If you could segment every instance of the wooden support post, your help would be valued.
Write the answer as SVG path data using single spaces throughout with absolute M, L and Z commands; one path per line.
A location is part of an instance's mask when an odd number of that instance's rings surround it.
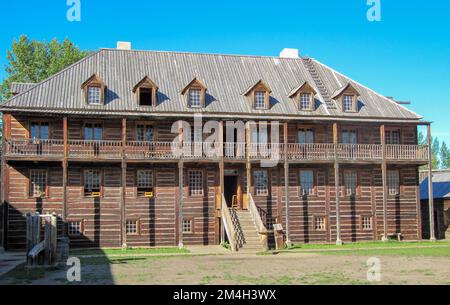
M 127 248 L 126 229 L 126 174 L 127 170 L 126 151 L 127 127 L 127 122 L 126 118 L 122 118 L 122 151 L 121 174 L 121 184 L 122 188 L 121 201 L 121 240 L 122 248 Z
M 251 124 L 247 123 L 246 130 L 246 178 L 247 182 L 246 189 L 247 197 L 251 192 L 251 180 L 252 182 L 251 175 L 251 162 L 250 160 L 251 140 L 250 125 Z
M 434 214 L 434 204 L 433 181 L 433 177 L 432 158 L 432 154 L 431 131 L 431 124 L 427 124 L 427 133 L 428 155 L 428 183 L 429 205 L 429 212 L 430 234 L 430 241 L 433 241 L 432 242 L 436 241 L 435 233 Z
M 290 234 L 290 218 L 289 207 L 290 207 L 289 200 L 289 165 L 287 156 L 288 134 L 288 122 L 284 123 L 284 135 L 283 133 L 284 139 L 284 178 L 285 184 L 284 182 L 285 204 L 285 221 L 286 229 L 285 227 L 286 237 L 286 243 L 289 247 L 291 245 Z
M 183 217 L 184 197 L 184 164 L 182 160 L 180 160 L 178 164 L 179 174 L 179 180 L 178 178 L 179 184 L 179 211 L 178 215 L 179 239 L 179 248 L 183 248 L 184 247 L 183 236 Z
M 62 215 L 63 225 L 63 236 L 67 236 L 67 223 L 66 225 L 68 214 L 68 210 L 67 205 L 68 207 L 67 198 L 68 173 L 68 118 L 66 115 L 63 119 L 63 136 L 64 148 L 63 165 L 62 163 L 63 169 L 63 211 Z
M 341 237 L 341 233 L 340 200 L 340 196 L 339 173 L 339 165 L 337 153 L 338 141 L 338 127 L 337 123 L 333 123 L 333 132 L 334 154 L 334 160 L 335 158 L 334 167 L 335 188 L 336 206 L 336 245 L 342 245 L 343 243 Z
M 382 148 L 382 167 L 381 165 L 382 173 L 382 178 L 383 200 L 383 232 L 382 241 L 388 241 L 388 231 L 387 208 L 387 196 L 388 198 L 387 191 L 388 193 L 387 184 L 387 175 L 386 152 L 386 147 L 385 130 L 385 126 L 384 124 L 380 126 L 380 136 Z
M 2 183 L 1 192 L 1 198 L 0 207 L 3 212 L 3 218 L 1 232 L 1 242 L 0 246 L 3 246 L 4 250 L 7 250 L 8 246 L 7 235 L 9 224 L 8 206 L 9 206 L 8 200 L 9 196 L 9 170 L 6 158 L 7 147 L 9 147 L 9 143 L 11 136 L 11 114 L 4 113 L 2 117 L 3 123 L 2 151 L 1 160 L 1 178 Z
M 219 176 L 220 174 L 219 181 L 220 179 L 219 186 L 219 197 L 218 199 L 220 203 L 220 212 L 222 209 L 222 200 L 224 192 L 224 180 L 225 170 L 224 157 L 223 153 L 224 149 L 224 122 L 222 121 L 220 122 L 219 131 L 219 139 L 220 143 L 219 144 L 221 150 L 219 168 Z M 225 242 L 225 238 L 224 219 L 220 217 L 221 221 L 220 232 L 220 243 Z

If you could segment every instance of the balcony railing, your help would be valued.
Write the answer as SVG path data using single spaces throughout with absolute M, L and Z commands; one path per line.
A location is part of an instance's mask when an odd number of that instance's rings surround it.
M 327 143 L 303 144 L 290 144 L 286 145 L 277 143 L 261 144 L 231 143 L 224 143 L 222 148 L 219 143 L 184 143 L 180 144 L 175 142 L 131 142 L 125 146 L 125 158 L 132 160 L 175 160 L 180 159 L 195 160 L 218 159 L 223 156 L 227 160 L 246 160 L 247 156 L 251 160 L 282 160 L 286 157 L 290 161 L 307 161 L 316 162 L 325 161 L 330 162 L 336 159 L 340 161 L 381 161 L 383 157 L 383 149 L 381 144 L 340 144 L 336 145 Z M 64 140 L 30 140 L 20 139 L 6 141 L 6 157 L 27 157 L 64 158 Z M 68 158 L 73 159 L 122 159 L 122 141 L 100 141 L 68 140 Z M 384 153 L 385 161 L 407 161 L 426 162 L 428 158 L 428 145 L 386 145 Z

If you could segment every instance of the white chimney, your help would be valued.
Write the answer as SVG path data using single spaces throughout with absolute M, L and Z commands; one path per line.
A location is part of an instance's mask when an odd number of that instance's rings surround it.
M 121 41 L 117 42 L 117 49 L 120 50 L 131 50 L 132 46 L 131 48 L 131 42 L 119 42 Z
M 280 54 L 280 58 L 300 58 L 299 55 L 299 51 L 298 49 L 286 48 L 282 50 Z

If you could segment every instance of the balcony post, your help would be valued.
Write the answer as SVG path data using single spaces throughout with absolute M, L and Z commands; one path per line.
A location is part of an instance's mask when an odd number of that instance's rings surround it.
M 221 195 L 217 199 L 220 204 L 220 206 L 218 209 L 221 213 L 223 204 L 222 200 L 224 192 L 224 158 L 224 123 L 225 122 L 221 121 L 219 127 L 219 147 L 221 154 L 220 153 L 219 173 L 220 177 L 219 178 L 219 190 L 220 188 L 219 195 Z M 220 243 L 225 242 L 225 240 L 224 219 L 220 216 L 221 223 L 220 230 Z M 222 215 L 222 213 L 219 214 Z
M 286 220 L 285 218 L 286 227 L 285 232 L 286 230 L 286 243 L 289 247 L 292 243 L 290 239 L 290 220 L 289 205 L 290 207 L 289 198 L 289 165 L 287 156 L 288 134 L 288 124 L 286 121 L 284 124 L 283 136 L 284 140 L 284 178 L 285 184 L 284 182 L 285 202 L 285 214 Z
M 429 211 L 430 233 L 430 241 L 434 242 L 435 241 L 436 241 L 435 233 L 434 214 L 434 200 L 433 183 L 433 179 L 432 156 L 432 151 L 431 124 L 427 124 L 427 143 L 429 148 L 428 151 L 428 177 Z
M 121 207 L 121 238 L 122 248 L 127 248 L 126 231 L 126 177 L 127 173 L 126 150 L 127 128 L 127 119 L 122 117 L 122 132 L 121 159 L 121 184 L 122 188 L 121 201 L 120 203 Z
M 247 179 L 246 191 L 247 195 L 249 195 L 251 191 L 251 169 L 250 152 L 251 148 L 250 146 L 251 140 L 250 127 L 250 123 L 247 123 L 246 128 L 246 181 Z
M 340 190 L 339 179 L 339 165 L 337 152 L 338 142 L 338 127 L 337 123 L 333 123 L 333 133 L 334 155 L 334 176 L 335 180 L 336 214 L 336 245 L 342 245 L 343 243 L 341 237 L 341 229 L 340 208 L 340 193 L 339 188 Z
M 382 178 L 383 200 L 383 232 L 382 241 L 386 242 L 387 240 L 388 242 L 388 231 L 387 208 L 387 192 L 388 194 L 387 185 L 387 174 L 386 151 L 386 145 L 385 130 L 385 126 L 384 124 L 380 126 L 380 135 L 382 150 L 382 163 L 381 167 L 382 173 Z
M 184 164 L 182 160 L 181 159 L 178 163 L 179 179 L 178 178 L 179 184 L 179 194 L 178 199 L 179 197 L 178 218 L 178 227 L 179 245 L 178 243 L 179 248 L 183 248 L 184 247 L 183 236 L 183 217 L 184 195 Z
M 2 144 L 1 167 L 2 182 L 3 187 L 1 189 L 1 198 L 0 207 L 1 211 L 7 215 L 6 211 L 7 207 L 8 193 L 9 183 L 6 159 L 7 148 L 6 146 L 10 139 L 10 126 L 11 114 L 4 114 L 2 118 L 3 122 L 2 121 L 3 131 Z M 0 239 L 1 245 L 6 250 L 8 245 L 7 244 L 6 237 L 7 225 L 8 221 L 3 221 L 1 230 L 0 235 L 1 233 Z
M 67 232 L 67 230 L 66 223 L 68 214 L 67 207 L 67 195 L 68 173 L 68 153 L 69 149 L 68 144 L 68 117 L 64 115 L 63 120 L 63 150 L 64 148 L 63 157 L 63 164 L 62 162 L 63 168 L 63 211 L 62 216 L 64 225 L 63 226 L 63 236 L 66 236 Z

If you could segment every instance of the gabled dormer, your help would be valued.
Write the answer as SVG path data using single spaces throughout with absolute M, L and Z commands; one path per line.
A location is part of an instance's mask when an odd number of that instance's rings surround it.
M 135 93 L 138 105 L 141 106 L 146 106 L 153 107 L 157 106 L 157 98 L 158 86 L 147 76 L 145 76 L 133 89 L 133 93 Z
M 352 84 L 348 83 L 347 85 L 339 89 L 333 94 L 331 98 L 338 102 L 338 103 L 341 107 L 342 111 L 345 112 L 351 113 L 352 112 L 358 112 L 358 98 L 360 95 L 358 91 L 356 89 Z
M 314 111 L 315 109 L 315 96 L 317 93 L 313 87 L 307 82 L 304 82 L 302 85 L 292 90 L 289 96 L 291 98 L 296 102 L 297 108 L 301 111 Z
M 85 103 L 88 105 L 92 105 L 96 106 L 100 105 L 104 105 L 105 97 L 105 92 L 106 88 L 105 84 L 101 78 L 94 74 L 87 80 L 81 85 L 81 90 L 82 89 L 84 93 Z
M 205 107 L 205 103 L 207 87 L 197 78 L 195 77 L 181 92 L 182 95 L 185 96 L 188 109 L 189 108 L 203 108 Z
M 258 110 L 268 110 L 270 107 L 270 95 L 272 92 L 269 86 L 263 80 L 259 80 L 258 82 L 247 89 L 243 94 L 245 96 L 249 99 L 253 109 Z

